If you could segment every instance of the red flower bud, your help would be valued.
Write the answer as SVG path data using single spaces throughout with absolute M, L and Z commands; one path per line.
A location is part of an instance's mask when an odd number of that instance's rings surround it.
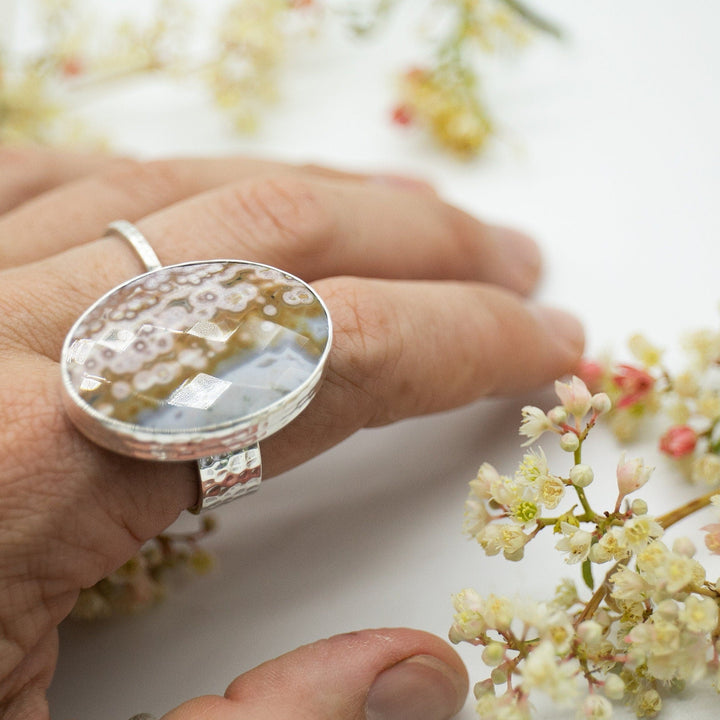
M 659 443 L 659 447 L 662 452 L 674 458 L 679 458 L 692 453 L 695 448 L 697 441 L 697 435 L 693 429 L 686 425 L 678 425 L 670 428 L 661 438 Z

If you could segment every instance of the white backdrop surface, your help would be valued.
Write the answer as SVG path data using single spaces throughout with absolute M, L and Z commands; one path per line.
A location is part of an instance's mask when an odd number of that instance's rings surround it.
M 543 245 L 546 269 L 537 299 L 574 310 L 586 324 L 589 354 L 620 347 L 631 333 L 641 329 L 659 344 L 673 344 L 687 329 L 717 325 L 720 294 L 720 162 L 720 42 L 720 5 L 704 0 L 537 0 L 535 5 L 560 22 L 568 35 L 563 42 L 541 40 L 516 57 L 489 61 L 484 84 L 502 133 L 484 159 L 463 164 L 439 152 L 421 135 L 389 124 L 394 72 L 416 58 L 413 24 L 418 14 L 406 8 L 375 40 L 358 42 L 337 31 L 298 50 L 282 80 L 281 99 L 252 138 L 238 137 L 195 88 L 136 82 L 87 101 L 84 117 L 112 138 L 117 150 L 143 156 L 243 153 L 357 169 L 414 173 L 432 180 L 447 198 L 487 220 L 512 224 L 531 232 Z M 509 472 L 520 457 L 517 427 L 521 405 L 553 401 L 547 392 L 531 397 L 486 401 L 452 412 L 361 433 L 331 452 L 268 483 L 258 493 L 218 512 L 220 529 L 207 544 L 219 561 L 215 572 L 175 589 L 162 605 L 141 615 L 88 625 L 68 623 L 62 627 L 60 661 L 50 697 L 55 720 L 123 720 L 140 711 L 160 714 L 193 695 L 222 692 L 234 675 L 315 638 L 362 627 L 413 626 L 445 636 L 452 619 L 450 595 L 466 586 L 513 596 L 547 597 L 568 569 L 547 542 L 530 545 L 524 564 L 487 557 L 460 533 L 467 482 L 484 459 Z M 677 483 L 658 458 L 658 471 L 645 496 L 659 513 L 691 492 Z M 717 696 L 708 688 L 680 701 L 670 701 L 665 717 L 717 718 Z M 589 448 L 589 459 L 611 484 L 619 449 L 603 430 Z M 486 677 L 477 649 L 459 647 L 475 680 Z M 539 701 L 538 718 L 565 717 Z M 697 522 L 683 526 L 699 541 Z M 460 718 L 475 717 L 470 700 Z

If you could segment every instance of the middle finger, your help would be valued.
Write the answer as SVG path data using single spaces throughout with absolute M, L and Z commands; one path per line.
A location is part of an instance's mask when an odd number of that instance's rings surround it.
M 536 248 L 526 236 L 484 225 L 426 192 L 414 192 L 373 183 L 352 183 L 304 178 L 285 177 L 244 182 L 200 195 L 154 214 L 137 223 L 165 264 L 201 259 L 236 258 L 273 264 L 309 281 L 340 274 L 394 278 L 482 280 L 519 290 L 528 290 L 537 276 L 539 262 Z M 6 332 L 15 335 L 16 344 L 57 359 L 65 333 L 80 312 L 109 289 L 138 274 L 143 268 L 127 243 L 111 236 L 41 261 L 3 273 L 4 299 L 12 305 L 6 309 Z

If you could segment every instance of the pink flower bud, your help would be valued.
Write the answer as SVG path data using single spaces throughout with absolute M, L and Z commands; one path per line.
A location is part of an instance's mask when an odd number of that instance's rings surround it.
M 660 450 L 671 457 L 679 458 L 692 453 L 696 446 L 697 442 L 697 435 L 693 429 L 686 425 L 672 426 L 661 438 L 659 445 Z
M 654 468 L 646 466 L 641 459 L 637 459 L 626 461 L 624 452 L 617 467 L 617 480 L 619 492 L 621 498 L 637 490 L 647 482 Z
M 616 407 L 621 408 L 630 406 L 642 400 L 654 388 L 655 378 L 643 369 L 625 364 L 619 364 L 612 379 L 614 384 L 622 391 L 621 397 L 617 400 Z
M 578 376 L 573 376 L 570 383 L 565 383 L 558 381 L 555 382 L 555 391 L 562 404 L 563 407 L 577 419 L 581 419 L 589 412 L 591 405 L 592 397 L 585 383 Z
M 580 378 L 592 392 L 599 392 L 602 387 L 602 382 L 604 374 L 604 369 L 598 362 L 582 358 L 577 374 Z

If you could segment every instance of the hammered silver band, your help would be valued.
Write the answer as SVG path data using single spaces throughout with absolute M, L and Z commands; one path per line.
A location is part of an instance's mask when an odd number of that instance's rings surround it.
M 192 513 L 199 514 L 254 491 L 258 489 L 262 479 L 262 468 L 260 450 L 258 444 L 254 443 L 238 450 L 202 458 L 197 461 L 199 476 L 199 490 L 197 503 L 188 510 Z M 124 219 L 109 223 L 104 236 L 116 236 L 126 241 L 136 253 L 148 272 L 161 268 L 162 264 L 149 242 L 136 226 Z
M 146 271 L 158 270 L 162 265 L 154 250 L 143 234 L 130 222 L 123 220 L 119 220 L 113 222 L 108 225 L 104 235 L 106 236 L 117 236 L 129 243 L 145 267 Z

